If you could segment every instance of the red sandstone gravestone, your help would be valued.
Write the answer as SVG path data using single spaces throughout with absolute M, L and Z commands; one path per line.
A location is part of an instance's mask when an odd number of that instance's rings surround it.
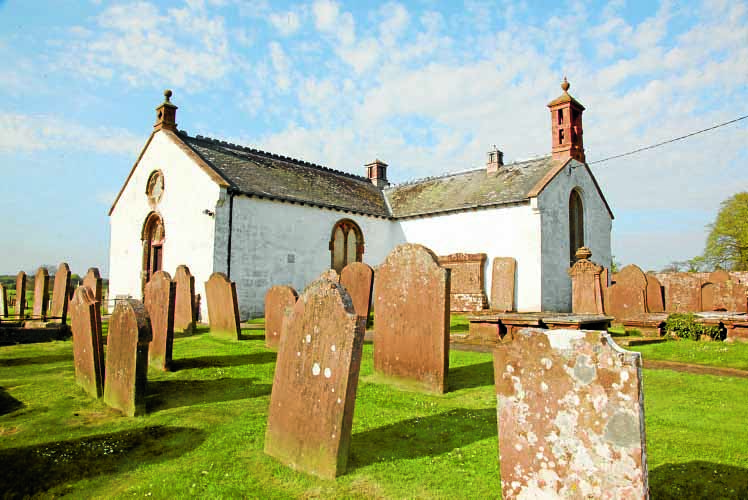
M 71 273 L 68 264 L 63 262 L 59 265 L 54 278 L 54 284 L 50 312 L 50 316 L 55 322 L 66 323 L 68 311 L 69 296 L 71 284 Z
M 339 282 L 340 278 L 340 277 L 336 270 L 334 269 L 329 269 L 325 271 L 314 281 L 316 281 L 322 279 L 327 279 L 334 282 Z
M 174 320 L 176 285 L 167 272 L 159 271 L 154 273 L 144 290 L 144 304 L 150 319 L 153 339 L 150 344 L 148 352 L 150 366 L 160 370 L 169 370 L 172 360 L 172 356 L 174 332 Z
M 49 274 L 46 268 L 40 267 L 35 275 L 34 288 L 34 298 L 32 316 L 35 318 L 44 320 L 46 318 L 49 296 Z
M 211 335 L 237 340 L 239 339 L 240 331 L 240 324 L 237 297 L 235 283 L 229 280 L 225 274 L 216 272 L 211 275 L 205 286 L 208 304 L 208 311 Z
M 370 311 L 371 299 L 373 286 L 374 272 L 370 266 L 364 263 L 358 262 L 352 262 L 343 269 L 340 276 L 340 283 L 344 286 L 351 297 L 357 315 L 368 319 Z
M 174 327 L 175 331 L 190 332 L 194 330 L 196 323 L 196 318 L 195 279 L 191 274 L 189 268 L 185 265 L 181 265 L 177 267 L 174 279 L 176 283 L 175 313 L 174 316 Z
M 441 266 L 450 270 L 450 312 L 472 312 L 485 309 L 488 303 L 484 290 L 484 269 L 487 256 L 483 253 L 470 254 L 464 253 L 458 253 L 438 257 L 438 261 Z
M 646 275 L 647 285 L 646 296 L 647 312 L 652 313 L 657 313 L 664 312 L 663 289 L 662 285 L 655 275 L 648 273 Z
M 89 287 L 81 286 L 75 290 L 73 299 L 70 303 L 71 326 L 76 382 L 90 395 L 96 398 L 103 396 L 104 384 L 104 362 L 103 341 L 101 329 L 100 309 L 93 292 Z
M 450 279 L 449 271 L 439 266 L 437 257 L 425 246 L 414 244 L 404 244 L 395 248 L 378 268 L 375 286 L 375 318 L 374 369 L 380 375 L 411 387 L 438 393 L 446 393 L 449 361 L 449 301 Z
M 667 276 L 667 282 L 665 286 L 666 297 L 665 304 L 667 312 L 698 312 L 702 310 L 701 299 L 701 290 L 702 280 L 688 273 L 674 273 Z
M 596 264 L 589 260 L 593 253 L 586 247 L 580 247 L 577 251 L 575 255 L 577 259 L 573 266 L 567 271 L 572 281 L 572 312 L 576 314 L 604 314 L 603 299 L 603 293 L 601 283 L 601 275 L 604 268 Z
M 276 349 L 279 347 L 283 325 L 284 318 L 284 314 L 287 308 L 293 307 L 297 300 L 298 296 L 297 292 L 292 287 L 278 285 L 270 288 L 266 294 L 264 306 L 265 312 L 265 342 L 267 347 Z
M 265 452 L 295 469 L 324 478 L 333 479 L 346 471 L 364 335 L 364 319 L 357 316 L 350 297 L 343 287 L 329 280 L 322 279 L 313 283 L 304 291 L 291 312 L 285 334 L 281 337 L 272 390 L 265 442 Z
M 514 299 L 516 264 L 516 260 L 511 257 L 497 257 L 493 259 L 492 270 L 491 303 L 491 309 L 500 312 L 508 312 L 514 310 Z
M 16 280 L 15 297 L 15 305 L 14 307 L 16 315 L 21 317 L 21 318 L 25 317 L 25 313 L 26 301 L 25 297 L 26 293 L 26 272 L 20 271 L 17 276 Z
M 96 300 L 99 302 L 100 306 L 103 299 L 102 279 L 98 268 L 94 267 L 89 268 L 87 274 L 83 277 L 82 285 L 90 288 L 94 293 Z
M 147 311 L 141 301 L 133 299 L 124 299 L 117 302 L 109 323 L 109 331 L 107 339 L 106 371 L 104 393 L 104 402 L 111 407 L 120 411 L 128 416 L 135 416 L 144 414 L 146 410 L 145 398 L 146 394 L 149 345 L 152 339 L 151 326 Z
M 598 331 L 522 329 L 512 343 L 499 346 L 494 352 L 494 366 L 499 434 L 499 455 L 502 495 L 504 499 L 557 498 L 648 499 L 648 488 L 640 354 L 621 350 L 607 334 Z
M 4 318 L 8 316 L 8 311 L 7 292 L 4 286 L 0 282 L 0 317 Z
M 645 274 L 638 266 L 632 264 L 623 268 L 620 272 L 615 275 L 615 283 L 610 290 L 610 303 L 609 314 L 615 317 L 617 321 L 629 318 L 637 317 L 647 312 L 646 296 L 647 290 L 647 280 Z

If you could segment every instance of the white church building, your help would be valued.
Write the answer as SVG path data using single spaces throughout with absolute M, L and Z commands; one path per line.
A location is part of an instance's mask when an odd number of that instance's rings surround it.
M 505 165 L 499 150 L 489 151 L 487 163 L 472 170 L 390 186 L 387 180 L 387 165 L 378 160 L 365 166 L 365 176 L 354 175 L 303 161 L 198 135 L 193 138 L 176 128 L 176 106 L 170 102 L 171 92 L 166 90 L 153 130 L 110 209 L 110 298 L 126 296 L 141 298 L 144 285 L 155 271 L 166 270 L 173 276 L 178 265 L 187 264 L 195 278 L 196 292 L 202 295 L 202 319 L 207 318 L 204 284 L 212 272 L 225 272 L 236 284 L 241 319 L 263 315 L 265 292 L 275 284 L 289 284 L 299 291 L 328 268 L 342 269 L 347 262 L 362 261 L 376 267 L 394 247 L 405 242 L 423 244 L 439 255 L 462 253 L 487 253 L 485 276 L 489 289 L 493 257 L 516 258 L 515 310 L 520 311 L 570 311 L 572 286 L 567 272 L 577 247 L 586 246 L 592 249 L 594 261 L 609 268 L 611 261 L 611 231 L 613 215 L 584 157 L 581 104 L 568 94 L 568 84 L 564 79 L 562 95 L 550 103 L 552 152 L 546 157 Z

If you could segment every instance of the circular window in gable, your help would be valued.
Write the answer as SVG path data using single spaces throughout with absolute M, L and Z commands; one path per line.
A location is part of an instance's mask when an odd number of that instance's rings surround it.
M 162 172 L 159 170 L 152 172 L 148 180 L 146 190 L 146 194 L 149 200 L 152 204 L 156 204 L 160 201 L 163 194 L 164 188 L 164 180 Z

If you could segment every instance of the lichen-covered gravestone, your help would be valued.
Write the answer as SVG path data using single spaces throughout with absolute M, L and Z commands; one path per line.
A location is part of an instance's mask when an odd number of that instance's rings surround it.
M 101 308 L 101 303 L 103 299 L 103 294 L 102 279 L 98 268 L 94 267 L 88 269 L 87 273 L 84 277 L 82 281 L 82 285 L 88 287 L 92 290 L 97 301 Z
M 54 284 L 50 312 L 49 316 L 56 322 L 65 324 L 67 320 L 69 296 L 71 284 L 71 273 L 68 264 L 63 262 L 59 265 L 54 277 Z
M 493 259 L 492 268 L 492 280 L 490 306 L 492 310 L 503 312 L 514 311 L 514 299 L 516 264 L 516 260 L 511 257 L 497 257 Z
M 338 273 L 335 269 L 329 269 L 325 271 L 315 280 L 315 282 L 322 279 L 326 279 L 335 282 L 339 282 L 340 278 L 339 274 Z
M 374 287 L 375 303 L 375 318 L 374 367 L 377 374 L 384 380 L 414 389 L 444 394 L 448 388 L 447 380 L 449 363 L 449 303 L 450 275 L 448 270 L 441 267 L 435 254 L 423 245 L 405 244 L 395 248 L 378 268 Z
M 181 265 L 177 267 L 174 279 L 176 283 L 175 313 L 174 316 L 174 328 L 176 331 L 189 332 L 193 331 L 196 323 L 195 292 L 195 285 L 194 278 L 186 265 Z
M 265 342 L 267 347 L 272 348 L 278 348 L 280 342 L 286 308 L 293 307 L 297 300 L 298 294 L 292 287 L 283 285 L 278 285 L 270 288 L 266 294 L 264 306 L 265 312 Z
M 0 282 L 0 317 L 4 318 L 8 316 L 8 311 L 7 292 L 4 286 Z
M 89 287 L 81 286 L 75 290 L 70 306 L 71 325 L 76 382 L 90 395 L 96 398 L 103 396 L 104 384 L 104 356 L 99 303 L 95 300 L 94 292 Z
M 308 287 L 297 301 L 287 321 L 284 334 L 281 338 L 273 383 L 265 442 L 265 452 L 295 469 L 324 478 L 335 478 L 346 470 L 364 334 L 364 319 L 356 315 L 349 295 L 341 285 L 322 278 Z
M 146 410 L 145 398 L 146 394 L 149 345 L 152 339 L 150 320 L 143 304 L 135 299 L 118 300 L 110 320 L 107 341 L 106 372 L 104 395 L 104 402 L 128 416 L 135 416 L 144 414 Z
M 25 272 L 21 271 L 17 275 L 16 281 L 15 296 L 15 304 L 14 309 L 16 315 L 22 318 L 25 316 L 25 311 L 26 301 L 25 297 L 26 293 L 26 281 L 27 277 Z
M 172 360 L 174 329 L 176 283 L 172 281 L 170 275 L 162 270 L 154 273 L 144 290 L 144 304 L 150 318 L 153 338 L 150 344 L 148 353 L 150 366 L 159 370 L 169 370 Z
M 238 340 L 240 335 L 240 323 L 236 289 L 235 283 L 229 280 L 227 276 L 223 273 L 216 272 L 211 275 L 205 286 L 208 304 L 208 311 L 211 335 L 229 339 Z
M 361 262 L 352 262 L 343 269 L 340 276 L 340 283 L 344 286 L 351 297 L 357 315 L 368 319 L 370 310 L 372 290 L 373 286 L 374 272 L 370 266 Z
M 648 491 L 640 353 L 621 350 L 607 334 L 599 331 L 522 329 L 516 334 L 513 342 L 499 346 L 494 352 L 494 372 L 497 397 L 497 413 L 499 432 L 499 456 L 502 494 L 504 499 L 527 498 L 586 498 L 635 499 L 648 498 Z

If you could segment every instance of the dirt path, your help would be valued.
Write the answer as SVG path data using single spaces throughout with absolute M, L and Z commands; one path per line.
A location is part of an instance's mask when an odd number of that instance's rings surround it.
M 715 367 L 710 366 L 659 360 L 647 360 L 645 359 L 642 366 L 647 369 L 665 369 L 690 373 L 743 378 L 748 378 L 748 371 L 739 369 Z

